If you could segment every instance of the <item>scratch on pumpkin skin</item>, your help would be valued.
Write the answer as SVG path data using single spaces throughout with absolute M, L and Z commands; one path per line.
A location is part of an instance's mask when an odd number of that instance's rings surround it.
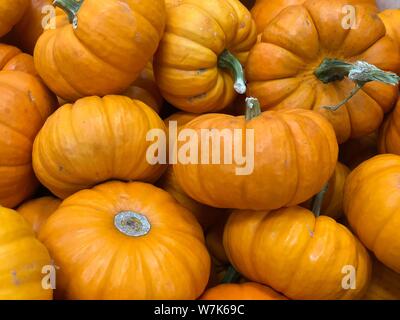
M 28 91 L 28 96 L 29 100 L 33 103 L 35 102 L 35 99 L 31 91 Z
M 205 98 L 207 95 L 207 93 L 204 93 L 202 94 L 188 98 L 189 102 L 191 103 L 195 101 L 195 100 L 199 100 Z
M 21 284 L 21 283 L 17 276 L 17 272 L 14 270 L 12 272 L 11 270 L 12 279 L 14 284 L 18 286 Z
M 198 69 L 196 73 L 197 75 L 201 75 L 207 71 L 209 69 L 205 68 L 200 68 L 202 69 Z
M 310 237 L 313 238 L 314 236 L 314 231 L 312 231 L 310 227 L 307 225 L 307 227 Z

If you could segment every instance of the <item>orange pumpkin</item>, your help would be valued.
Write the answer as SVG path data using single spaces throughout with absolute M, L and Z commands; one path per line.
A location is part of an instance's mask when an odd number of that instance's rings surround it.
M 194 299 L 201 295 L 206 286 L 210 272 L 210 258 L 205 247 L 201 228 L 192 215 L 175 201 L 168 193 L 149 184 L 137 183 L 108 182 L 91 190 L 83 190 L 66 199 L 59 208 L 48 220 L 40 232 L 39 238 L 45 243 L 56 263 L 60 268 L 58 272 L 57 292 L 61 297 L 71 299 Z
M 400 118 L 400 99 L 399 99 L 396 106 L 394 110 L 387 118 L 383 124 L 380 130 L 379 136 L 378 149 L 380 153 L 390 153 L 400 155 L 400 122 L 399 124 Z
M 288 299 L 276 292 L 270 288 L 257 283 L 251 282 L 247 282 L 240 284 L 222 284 L 207 290 L 200 299 L 203 300 L 286 300 Z
M 228 264 L 229 260 L 226 254 L 225 250 L 223 246 L 223 237 L 224 229 L 228 216 L 226 219 L 222 219 L 216 223 L 212 225 L 206 233 L 206 244 L 211 256 L 218 260 L 221 264 Z
M 52 111 L 55 104 L 55 99 L 51 94 L 36 77 L 27 73 L 19 71 L 0 71 L 0 204 L 6 207 L 13 208 L 32 194 L 37 186 L 37 181 L 34 175 L 31 162 L 32 160 L 32 146 L 36 135 Z
M 366 247 L 374 252 L 375 256 L 388 267 L 400 274 L 400 239 L 398 235 L 400 224 L 400 211 L 398 210 L 400 203 L 399 178 L 400 162 L 400 157 L 396 155 L 379 155 L 365 162 L 352 172 L 346 182 L 344 198 L 344 208 L 347 219 L 351 227 Z
M 152 165 L 147 160 L 146 154 L 152 142 L 146 140 L 147 133 L 153 129 L 165 130 L 165 125 L 155 111 L 140 101 L 121 96 L 105 96 L 104 98 L 94 97 L 89 97 L 81 99 L 72 104 L 67 104 L 58 109 L 47 121 L 35 140 L 33 154 L 33 165 L 37 177 L 52 193 L 62 199 L 78 191 L 112 179 L 125 180 L 136 180 L 154 182 L 160 177 L 166 168 L 163 164 Z
M 53 292 L 51 288 L 47 289 L 43 285 L 47 270 L 46 267 L 52 264 L 49 254 L 45 246 L 36 239 L 30 225 L 16 211 L 0 207 L 0 259 L 1 263 L 0 280 L 0 300 L 52 300 Z
M 0 37 L 1 37 L 8 33 L 12 28 L 22 17 L 29 4 L 29 0 L 2 0 L 0 4 Z
M 365 5 L 355 5 L 358 28 L 343 27 L 344 18 L 342 0 L 307 0 L 303 5 L 287 7 L 263 30 L 261 42 L 255 45 L 251 51 L 246 66 L 246 75 L 248 82 L 248 94 L 259 99 L 263 110 L 274 110 L 300 108 L 314 110 L 324 115 L 334 127 L 339 143 L 372 133 L 380 126 L 385 113 L 391 110 L 397 98 L 397 90 L 398 77 L 392 73 L 385 73 L 375 67 L 394 72 L 400 68 L 400 51 L 392 38 L 387 35 L 384 23 Z M 371 80 L 378 80 L 385 83 L 376 82 Z
M 174 106 L 187 112 L 202 113 L 221 110 L 230 104 L 235 97 L 235 90 L 240 93 L 244 93 L 246 89 L 243 76 L 242 64 L 246 61 L 248 52 L 256 40 L 256 28 L 249 11 L 237 0 L 184 0 L 168 5 L 166 31 L 155 58 L 155 76 L 162 94 L 166 100 Z
M 371 134 L 361 138 L 348 140 L 348 141 L 340 146 L 340 150 L 339 155 L 340 161 L 350 168 L 350 169 L 354 169 L 363 162 L 377 155 L 378 153 L 378 136 L 377 131 Z
M 61 200 L 50 196 L 34 199 L 26 202 L 18 207 L 17 212 L 23 216 L 32 226 L 34 233 L 38 234 L 41 228 L 51 214 L 55 212 L 61 203 Z
M 387 34 L 394 39 L 397 43 L 400 48 L 400 9 L 389 9 L 383 11 L 379 13 L 379 16 L 384 23 L 386 28 Z M 400 68 L 396 71 L 400 72 Z
M 192 163 L 186 159 L 181 160 L 174 164 L 174 170 L 178 183 L 187 194 L 197 201 L 218 208 L 232 208 L 260 210 L 265 209 L 275 209 L 302 203 L 318 192 L 328 181 L 334 171 L 338 153 L 338 147 L 332 127 L 322 116 L 307 110 L 291 110 L 266 112 L 261 114 L 257 100 L 248 99 L 250 113 L 254 111 L 254 115 L 249 116 L 248 120 L 243 116 L 236 117 L 223 114 L 209 114 L 200 116 L 188 123 L 185 128 L 193 130 L 199 145 L 190 148 L 197 151 L 201 161 Z M 240 163 L 236 155 L 238 150 L 245 150 L 245 163 Z M 218 134 L 202 135 L 204 130 L 218 130 Z M 186 144 L 181 141 L 178 145 L 178 153 L 182 152 Z M 220 142 L 220 150 L 214 147 L 218 138 Z M 232 162 L 225 161 L 232 154 Z M 241 139 L 234 138 L 238 131 Z M 221 158 L 215 159 L 219 150 Z
M 348 229 L 331 218 L 325 216 L 315 217 L 313 213 L 306 209 L 299 207 L 292 207 L 270 212 L 260 211 L 234 211 L 227 223 L 224 234 L 224 247 L 234 268 L 249 280 L 270 286 L 291 299 L 357 299 L 363 296 L 369 284 L 371 268 L 371 263 L 367 251 Z
M 33 57 L 27 54 L 23 53 L 16 47 L 4 44 L 0 44 L 0 70 L 17 71 L 25 72 L 33 75 L 37 75 L 37 73 L 34 66 Z
M 400 300 L 400 274 L 396 273 L 382 264 L 378 260 L 374 259 L 372 273 L 372 277 L 371 282 L 368 289 L 366 293 L 363 297 L 363 300 Z
M 159 91 L 155 81 L 152 63 L 148 63 L 145 69 L 143 69 L 138 78 L 123 94 L 133 99 L 139 100 L 143 102 L 152 108 L 158 113 L 160 113 L 163 103 L 163 99 Z
M 262 33 L 264 29 L 281 11 L 287 7 L 294 5 L 299 5 L 303 4 L 306 0 L 257 0 L 251 12 L 254 19 L 256 23 L 258 32 Z M 375 0 L 344 0 L 342 5 L 357 4 L 365 4 L 370 6 L 373 10 L 377 10 Z
M 111 1 L 101 0 L 88 0 L 77 2 L 73 0 L 57 0 L 53 2 L 64 9 L 69 17 L 71 24 L 60 27 L 54 30 L 48 30 L 42 34 L 37 43 L 34 54 L 35 64 L 40 75 L 49 87 L 60 97 L 68 101 L 74 101 L 85 96 L 96 95 L 103 96 L 109 94 L 121 93 L 131 85 L 154 54 L 164 30 L 165 20 L 165 6 L 163 0 L 144 0 L 140 1 L 132 0 Z

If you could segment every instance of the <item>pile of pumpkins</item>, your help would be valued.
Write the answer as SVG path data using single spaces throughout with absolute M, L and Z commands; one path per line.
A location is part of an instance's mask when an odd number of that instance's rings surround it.
M 216 300 L 357 299 L 400 299 L 400 104 L 399 93 L 400 55 L 400 9 L 380 11 L 373 0 L 216 0 L 54 0 L 17 0 L 3 0 L 0 5 L 0 299 L 193 299 Z M 167 133 L 171 122 L 177 122 L 178 130 L 191 129 L 198 133 L 205 129 L 233 130 L 246 128 L 254 131 L 254 170 L 248 175 L 236 175 L 236 164 L 150 163 L 146 155 L 152 144 L 147 133 L 156 130 Z

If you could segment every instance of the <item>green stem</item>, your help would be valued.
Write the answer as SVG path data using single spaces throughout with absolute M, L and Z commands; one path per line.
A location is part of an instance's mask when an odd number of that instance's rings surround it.
M 244 73 L 243 68 L 239 60 L 228 50 L 224 50 L 220 56 L 218 58 L 218 66 L 221 68 L 228 69 L 232 72 L 235 81 L 234 86 L 235 91 L 239 94 L 245 94 L 247 89 L 246 86 Z
M 323 108 L 333 111 L 337 110 L 349 101 L 362 89 L 364 85 L 370 82 L 375 81 L 395 86 L 399 85 L 400 77 L 393 73 L 384 71 L 369 63 L 362 61 L 358 61 L 352 64 L 336 59 L 324 59 L 320 66 L 314 72 L 315 76 L 321 81 L 326 84 L 336 81 L 340 81 L 347 77 L 357 85 L 351 92 L 348 97 L 338 104 L 334 106 L 328 106 Z
M 54 0 L 52 4 L 62 9 L 68 16 L 70 23 L 77 24 L 77 14 L 84 0 Z
M 237 281 L 239 279 L 240 275 L 234 268 L 233 266 L 230 266 L 227 271 L 224 277 L 224 278 L 221 283 L 227 284 L 228 283 L 233 283 Z
M 314 199 L 312 211 L 316 217 L 319 217 L 321 213 L 322 206 L 324 198 L 325 195 L 328 190 L 329 186 L 329 183 L 327 183 L 321 191 L 316 195 Z
M 257 98 L 249 97 L 247 98 L 246 99 L 246 116 L 245 114 L 246 121 L 249 121 L 257 117 L 262 113 L 259 101 Z

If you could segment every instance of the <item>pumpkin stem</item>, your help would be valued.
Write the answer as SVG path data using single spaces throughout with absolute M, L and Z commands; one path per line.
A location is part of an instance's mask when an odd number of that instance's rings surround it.
M 369 82 L 375 81 L 396 86 L 399 84 L 400 78 L 395 73 L 383 71 L 375 66 L 364 61 L 358 61 L 352 64 L 339 60 L 325 58 L 319 67 L 315 71 L 314 73 L 319 80 L 326 84 L 336 81 L 340 81 L 347 77 L 357 85 L 355 87 L 351 92 L 348 97 L 338 104 L 334 106 L 325 106 L 324 108 L 333 111 L 337 110 L 353 98 L 363 87 L 363 86 Z
M 234 87 L 235 91 L 239 94 L 244 94 L 247 90 L 246 86 L 244 73 L 243 68 L 239 60 L 228 50 L 224 50 L 220 56 L 218 58 L 218 66 L 221 68 L 228 69 L 233 73 L 235 80 Z
M 77 14 L 84 0 L 54 0 L 52 4 L 62 9 L 68 16 L 70 23 L 72 23 L 75 29 L 77 26 L 78 22 L 77 18 Z
M 123 211 L 119 213 L 114 217 L 114 224 L 117 229 L 122 233 L 128 236 L 134 237 L 138 237 L 143 236 L 149 233 L 151 226 L 148 220 L 145 216 L 135 212 L 131 211 Z
M 229 283 L 233 283 L 237 281 L 239 279 L 240 275 L 235 269 L 233 266 L 230 266 L 227 271 L 221 283 L 225 283 L 225 284 Z
M 257 117 L 262 113 L 261 110 L 260 104 L 258 99 L 253 97 L 249 97 L 245 99 L 246 103 L 246 113 L 245 117 L 247 121 L 249 121 Z
M 328 190 L 329 186 L 329 183 L 327 183 L 321 191 L 316 195 L 314 199 L 312 211 L 316 217 L 319 217 L 321 213 L 321 210 L 324 198 L 325 195 Z

